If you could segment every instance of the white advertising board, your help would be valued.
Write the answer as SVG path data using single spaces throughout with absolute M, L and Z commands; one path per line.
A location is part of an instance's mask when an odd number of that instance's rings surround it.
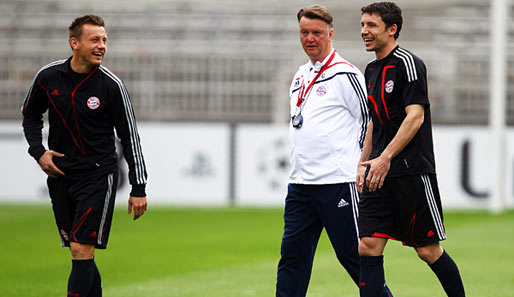
M 236 198 L 235 200 L 237 205 L 283 205 L 287 192 L 287 188 L 288 176 L 290 168 L 290 144 L 288 136 L 288 125 L 239 125 L 236 134 Z
M 148 173 L 147 195 L 150 204 L 217 205 L 228 205 L 229 143 L 229 132 L 228 125 L 220 124 L 180 124 L 140 123 L 138 126 Z M 0 194 L 0 201 L 19 202 L 49 202 L 46 184 L 46 177 L 37 164 L 27 153 L 28 146 L 22 134 L 21 122 L 3 122 L 0 126 L 0 151 L 2 166 L 0 186 L 3 190 Z M 117 196 L 117 202 L 125 204 L 127 200 L 130 188 L 127 179 L 127 167 L 125 161 L 121 161 L 120 187 Z
M 23 135 L 22 129 L 21 122 L 0 122 L 0 159 L 2 171 L 0 169 L 0 187 L 2 190 L 0 194 L 0 201 L 7 201 L 16 203 L 33 202 L 49 202 L 48 192 L 46 184 L 46 176 L 42 171 L 37 163 L 28 153 L 28 145 Z
M 450 207 L 469 208 L 488 208 L 488 199 L 492 182 L 490 178 L 491 172 L 490 164 L 491 160 L 490 148 L 491 138 L 488 127 L 474 126 L 452 127 L 436 127 L 433 132 L 434 136 L 434 147 L 438 180 L 443 205 Z M 514 129 L 508 129 L 506 134 L 505 151 L 505 200 L 507 206 L 514 207 L 514 141 Z
M 487 208 L 491 182 L 489 178 L 490 172 L 489 137 L 489 131 L 487 127 L 468 126 L 435 126 L 433 130 L 437 173 L 442 202 L 445 207 L 456 208 Z M 237 204 L 244 205 L 283 205 L 287 189 L 287 174 L 289 170 L 289 150 L 288 127 L 263 125 L 239 125 L 237 133 L 237 169 L 236 198 Z M 506 183 L 505 193 L 507 206 L 514 207 L 514 129 L 508 129 L 506 137 L 505 173 Z
M 229 205 L 232 193 L 235 205 L 254 206 L 283 206 L 286 194 L 289 169 L 289 142 L 287 125 L 248 124 L 235 126 L 235 147 L 231 148 L 230 127 L 226 124 L 200 123 L 140 123 L 139 128 L 145 159 L 149 175 L 147 192 L 150 203 L 161 204 L 206 206 Z M 487 127 L 469 126 L 435 126 L 433 131 L 438 179 L 443 205 L 452 208 L 487 208 L 491 182 L 490 175 L 489 131 Z M 45 176 L 37 164 L 27 153 L 27 145 L 19 122 L 0 122 L 0 152 L 2 168 L 0 172 L 0 202 L 49 202 Z M 507 207 L 514 207 L 514 128 L 507 129 L 505 143 L 505 193 Z M 117 202 L 125 204 L 129 190 L 126 165 L 122 160 L 121 185 L 117 197 Z M 234 159 L 231 167 L 231 151 Z
M 148 173 L 147 195 L 150 203 L 165 204 L 199 205 L 199 206 L 224 205 L 228 204 L 229 152 L 229 125 L 208 123 L 196 124 L 164 123 L 142 123 L 138 126 Z M 118 202 L 128 197 L 129 187 L 126 181 L 118 194 Z M 124 179 L 127 175 L 126 165 L 123 160 L 124 168 Z

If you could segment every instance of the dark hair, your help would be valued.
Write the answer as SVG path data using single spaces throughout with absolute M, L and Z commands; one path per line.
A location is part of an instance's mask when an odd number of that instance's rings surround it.
M 83 15 L 85 16 L 78 17 L 74 20 L 68 29 L 68 33 L 69 37 L 70 38 L 74 37 L 79 39 L 82 33 L 82 28 L 84 24 L 90 24 L 92 25 L 104 27 L 104 22 L 102 18 L 98 16 L 94 15 Z
M 303 8 L 298 11 L 297 15 L 298 23 L 302 17 L 305 17 L 311 19 L 319 19 L 327 23 L 327 24 L 331 29 L 333 26 L 333 18 L 331 14 L 327 8 L 321 5 L 313 5 Z
M 365 6 L 361 8 L 361 15 L 366 13 L 367 14 L 375 14 L 381 17 L 387 28 L 395 24 L 397 25 L 397 30 L 394 36 L 395 39 L 398 39 L 402 26 L 403 21 L 401 13 L 401 9 L 393 2 L 378 2 Z

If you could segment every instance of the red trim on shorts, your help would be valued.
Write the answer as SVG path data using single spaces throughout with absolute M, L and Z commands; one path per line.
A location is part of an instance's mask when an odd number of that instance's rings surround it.
M 382 233 L 375 232 L 371 237 L 385 238 L 389 239 L 398 240 L 398 239 L 386 234 Z
M 411 242 L 414 247 L 418 247 L 418 245 L 414 243 L 414 227 L 416 219 L 416 214 L 415 212 L 409 224 L 410 234 Z M 406 245 L 405 242 L 404 245 Z M 406 237 L 407 239 L 407 236 Z
M 75 224 L 72 228 L 71 230 L 73 235 L 73 238 L 75 242 L 79 242 L 78 241 L 76 237 L 76 234 L 77 232 L 80 228 L 83 223 L 91 211 L 92 209 L 92 207 L 90 207 L 82 216 Z M 77 225 L 78 223 L 78 227 Z M 76 230 L 75 228 L 76 226 Z

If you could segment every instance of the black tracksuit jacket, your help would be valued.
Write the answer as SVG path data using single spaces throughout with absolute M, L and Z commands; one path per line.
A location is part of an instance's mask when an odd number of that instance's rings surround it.
M 147 176 L 145 163 L 143 157 L 133 109 L 131 105 L 129 95 L 122 81 L 118 78 L 104 66 L 98 66 L 91 72 L 87 74 L 78 74 L 72 70 L 70 65 L 71 57 L 66 60 L 56 61 L 45 66 L 38 72 L 34 80 L 22 107 L 24 133 L 29 145 L 29 153 L 37 162 L 46 150 L 42 142 L 43 114 L 48 111 L 49 130 L 48 145 L 49 149 L 66 155 L 61 158 L 54 158 L 54 164 L 68 176 L 81 176 L 93 172 L 113 172 L 117 166 L 114 129 L 121 141 L 123 152 L 129 168 L 129 181 L 132 186 L 131 195 L 140 197 L 145 195 L 145 188 Z

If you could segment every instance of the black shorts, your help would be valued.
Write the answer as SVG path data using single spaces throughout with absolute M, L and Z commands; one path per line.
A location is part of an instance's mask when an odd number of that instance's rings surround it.
M 382 237 L 402 241 L 404 245 L 415 247 L 425 246 L 446 239 L 440 197 L 435 174 L 422 174 L 397 177 L 387 177 L 382 188 L 374 192 L 369 192 L 368 188 L 364 186 L 359 205 L 359 225 L 360 237 Z
M 48 178 L 47 182 L 52 203 L 54 214 L 61 239 L 62 246 L 69 246 L 71 242 L 94 245 L 97 249 L 105 249 L 107 244 L 112 220 L 115 199 L 118 177 L 118 171 L 111 173 L 93 174 L 79 177 L 70 177 Z

